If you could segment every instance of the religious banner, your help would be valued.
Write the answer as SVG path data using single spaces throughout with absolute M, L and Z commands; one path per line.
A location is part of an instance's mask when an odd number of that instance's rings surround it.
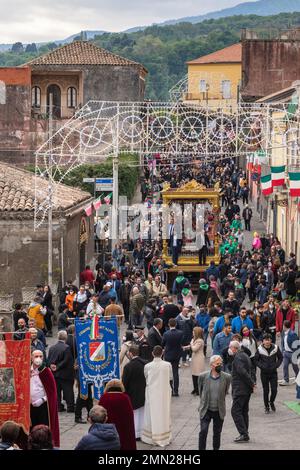
M 78 355 L 79 376 L 80 382 L 80 393 L 83 398 L 88 397 L 88 384 L 93 384 L 94 398 L 99 400 L 104 390 L 105 384 L 110 380 L 120 378 L 118 342 L 118 331 L 116 318 L 106 320 L 95 315 L 93 319 L 83 320 L 79 319 L 75 319 L 76 336 Z
M 6 341 L 0 341 L 0 427 L 6 420 L 12 420 L 19 424 L 23 429 L 25 433 L 29 434 L 30 424 L 30 370 L 31 358 L 30 339 L 26 339 L 21 341 L 15 341 L 6 338 Z

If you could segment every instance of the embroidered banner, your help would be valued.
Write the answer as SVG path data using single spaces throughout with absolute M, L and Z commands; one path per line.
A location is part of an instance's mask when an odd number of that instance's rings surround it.
M 84 398 L 88 396 L 88 383 L 93 384 L 94 398 L 99 400 L 103 392 L 106 383 L 110 380 L 115 379 L 120 377 L 119 366 L 118 333 L 117 322 L 115 318 L 108 320 L 99 318 L 98 321 L 98 328 L 94 328 L 91 320 L 84 320 L 76 319 L 75 322 L 78 357 L 80 388 L 81 396 Z
M 29 433 L 30 423 L 30 371 L 31 357 L 30 340 L 26 339 L 21 341 L 8 340 L 0 342 L 0 427 L 6 420 L 12 420 L 22 426 L 25 433 Z

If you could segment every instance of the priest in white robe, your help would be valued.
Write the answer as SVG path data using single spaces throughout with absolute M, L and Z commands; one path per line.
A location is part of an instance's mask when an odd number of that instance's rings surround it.
M 144 425 L 141 439 L 145 444 L 156 445 L 163 447 L 168 445 L 171 441 L 171 394 L 172 392 L 170 383 L 172 380 L 172 368 L 170 363 L 162 360 L 162 350 L 161 346 L 154 346 L 153 353 L 154 360 L 150 363 L 146 364 L 144 371 L 146 382 Z

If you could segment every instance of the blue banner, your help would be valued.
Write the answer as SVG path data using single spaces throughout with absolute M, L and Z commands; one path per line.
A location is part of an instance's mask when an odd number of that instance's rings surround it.
M 94 334 L 95 330 L 92 320 L 87 320 L 75 319 L 76 337 L 78 355 L 78 359 L 80 386 L 80 392 L 82 397 L 87 397 L 88 393 L 88 383 L 93 384 L 94 398 L 99 400 L 103 393 L 104 387 L 109 380 L 120 378 L 118 342 L 118 331 L 116 318 L 109 319 L 111 320 L 98 319 L 98 324 L 96 330 L 96 335 Z

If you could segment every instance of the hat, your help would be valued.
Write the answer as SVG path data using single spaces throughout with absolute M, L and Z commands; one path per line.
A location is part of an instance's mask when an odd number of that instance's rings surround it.
M 112 287 L 113 284 L 111 282 L 107 282 L 105 285 L 105 286 Z
M 206 284 L 206 280 L 202 278 L 199 280 L 200 285 L 201 284 Z
M 144 330 L 145 328 L 145 327 L 141 325 L 136 325 L 138 326 L 134 326 L 134 330 Z

